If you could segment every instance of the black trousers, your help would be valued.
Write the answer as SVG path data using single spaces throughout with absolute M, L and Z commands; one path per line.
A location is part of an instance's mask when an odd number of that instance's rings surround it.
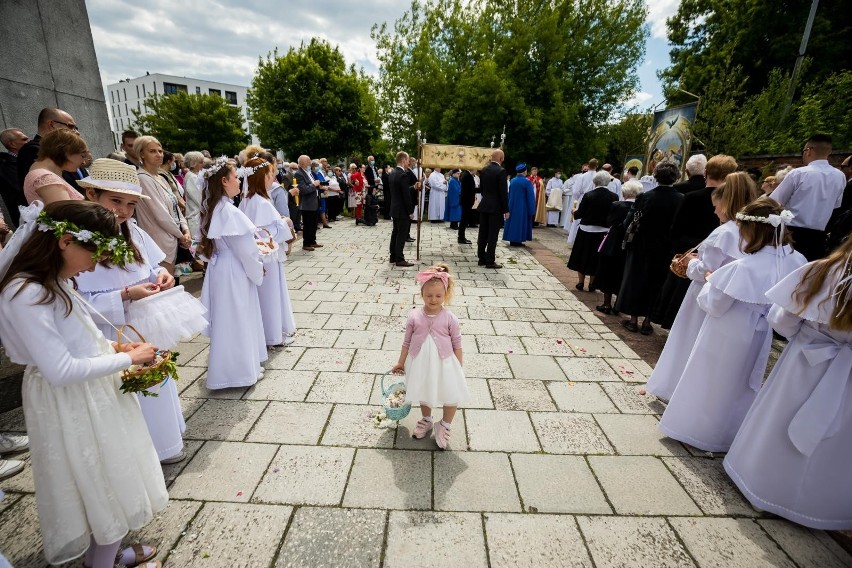
M 470 222 L 471 215 L 473 210 L 466 207 L 463 207 L 461 219 L 458 225 L 458 241 L 462 242 L 466 240 L 466 236 L 465 232 Z
M 299 205 L 297 205 L 294 197 L 288 193 L 288 206 L 290 214 L 290 218 L 294 225 L 295 231 L 302 231 L 301 211 Z
M 318 214 L 316 210 L 312 211 L 301 210 L 301 217 L 303 229 L 303 246 L 311 246 L 317 243 L 316 239 L 318 219 Z
M 826 236 L 825 231 L 818 230 L 800 227 L 786 227 L 791 233 L 794 244 L 794 249 L 802 254 L 810 262 L 825 257 L 827 253 Z
M 479 228 L 477 248 L 479 262 L 486 265 L 490 265 L 495 263 L 495 256 L 496 248 L 499 232 L 503 225 L 503 215 L 500 213 L 480 213 Z
M 393 225 L 390 243 L 390 261 L 397 262 L 405 261 L 404 254 L 404 248 L 409 232 L 411 224 L 411 220 L 409 216 L 401 216 L 392 218 Z

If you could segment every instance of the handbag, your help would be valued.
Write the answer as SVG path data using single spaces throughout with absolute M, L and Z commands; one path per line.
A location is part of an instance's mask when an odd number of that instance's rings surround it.
M 622 249 L 626 250 L 630 247 L 635 236 L 639 229 L 642 215 L 642 210 L 634 212 L 633 218 L 625 231 L 625 235 L 622 244 Z
M 697 250 L 701 243 L 693 247 L 687 251 L 681 254 L 675 254 L 670 264 L 670 271 L 680 278 L 687 278 L 687 271 L 688 263 L 684 264 L 681 260 Z

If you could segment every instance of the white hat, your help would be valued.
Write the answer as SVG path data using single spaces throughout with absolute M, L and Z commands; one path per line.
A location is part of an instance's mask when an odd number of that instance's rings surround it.
M 143 195 L 136 168 L 131 165 L 108 158 L 98 158 L 92 163 L 89 176 L 77 181 L 77 184 L 83 187 L 88 187 L 132 195 L 145 199 L 149 199 L 147 195 Z

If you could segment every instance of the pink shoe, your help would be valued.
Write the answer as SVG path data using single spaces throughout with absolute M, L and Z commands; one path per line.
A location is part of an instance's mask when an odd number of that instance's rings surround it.
M 450 430 L 443 423 L 443 421 L 440 421 L 434 424 L 435 435 L 435 439 L 438 446 L 441 450 L 446 450 L 448 446 L 450 438 Z
M 416 424 L 415 428 L 411 436 L 415 439 L 422 439 L 429 435 L 430 431 L 432 430 L 433 424 L 432 420 L 429 420 L 425 418 L 421 418 Z

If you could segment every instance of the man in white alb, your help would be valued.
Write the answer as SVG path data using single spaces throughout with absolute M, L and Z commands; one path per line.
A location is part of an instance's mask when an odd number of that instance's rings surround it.
M 431 223 L 442 223 L 444 220 L 444 215 L 448 185 L 440 168 L 435 168 L 428 178 L 430 188 L 428 210 L 428 218 Z

